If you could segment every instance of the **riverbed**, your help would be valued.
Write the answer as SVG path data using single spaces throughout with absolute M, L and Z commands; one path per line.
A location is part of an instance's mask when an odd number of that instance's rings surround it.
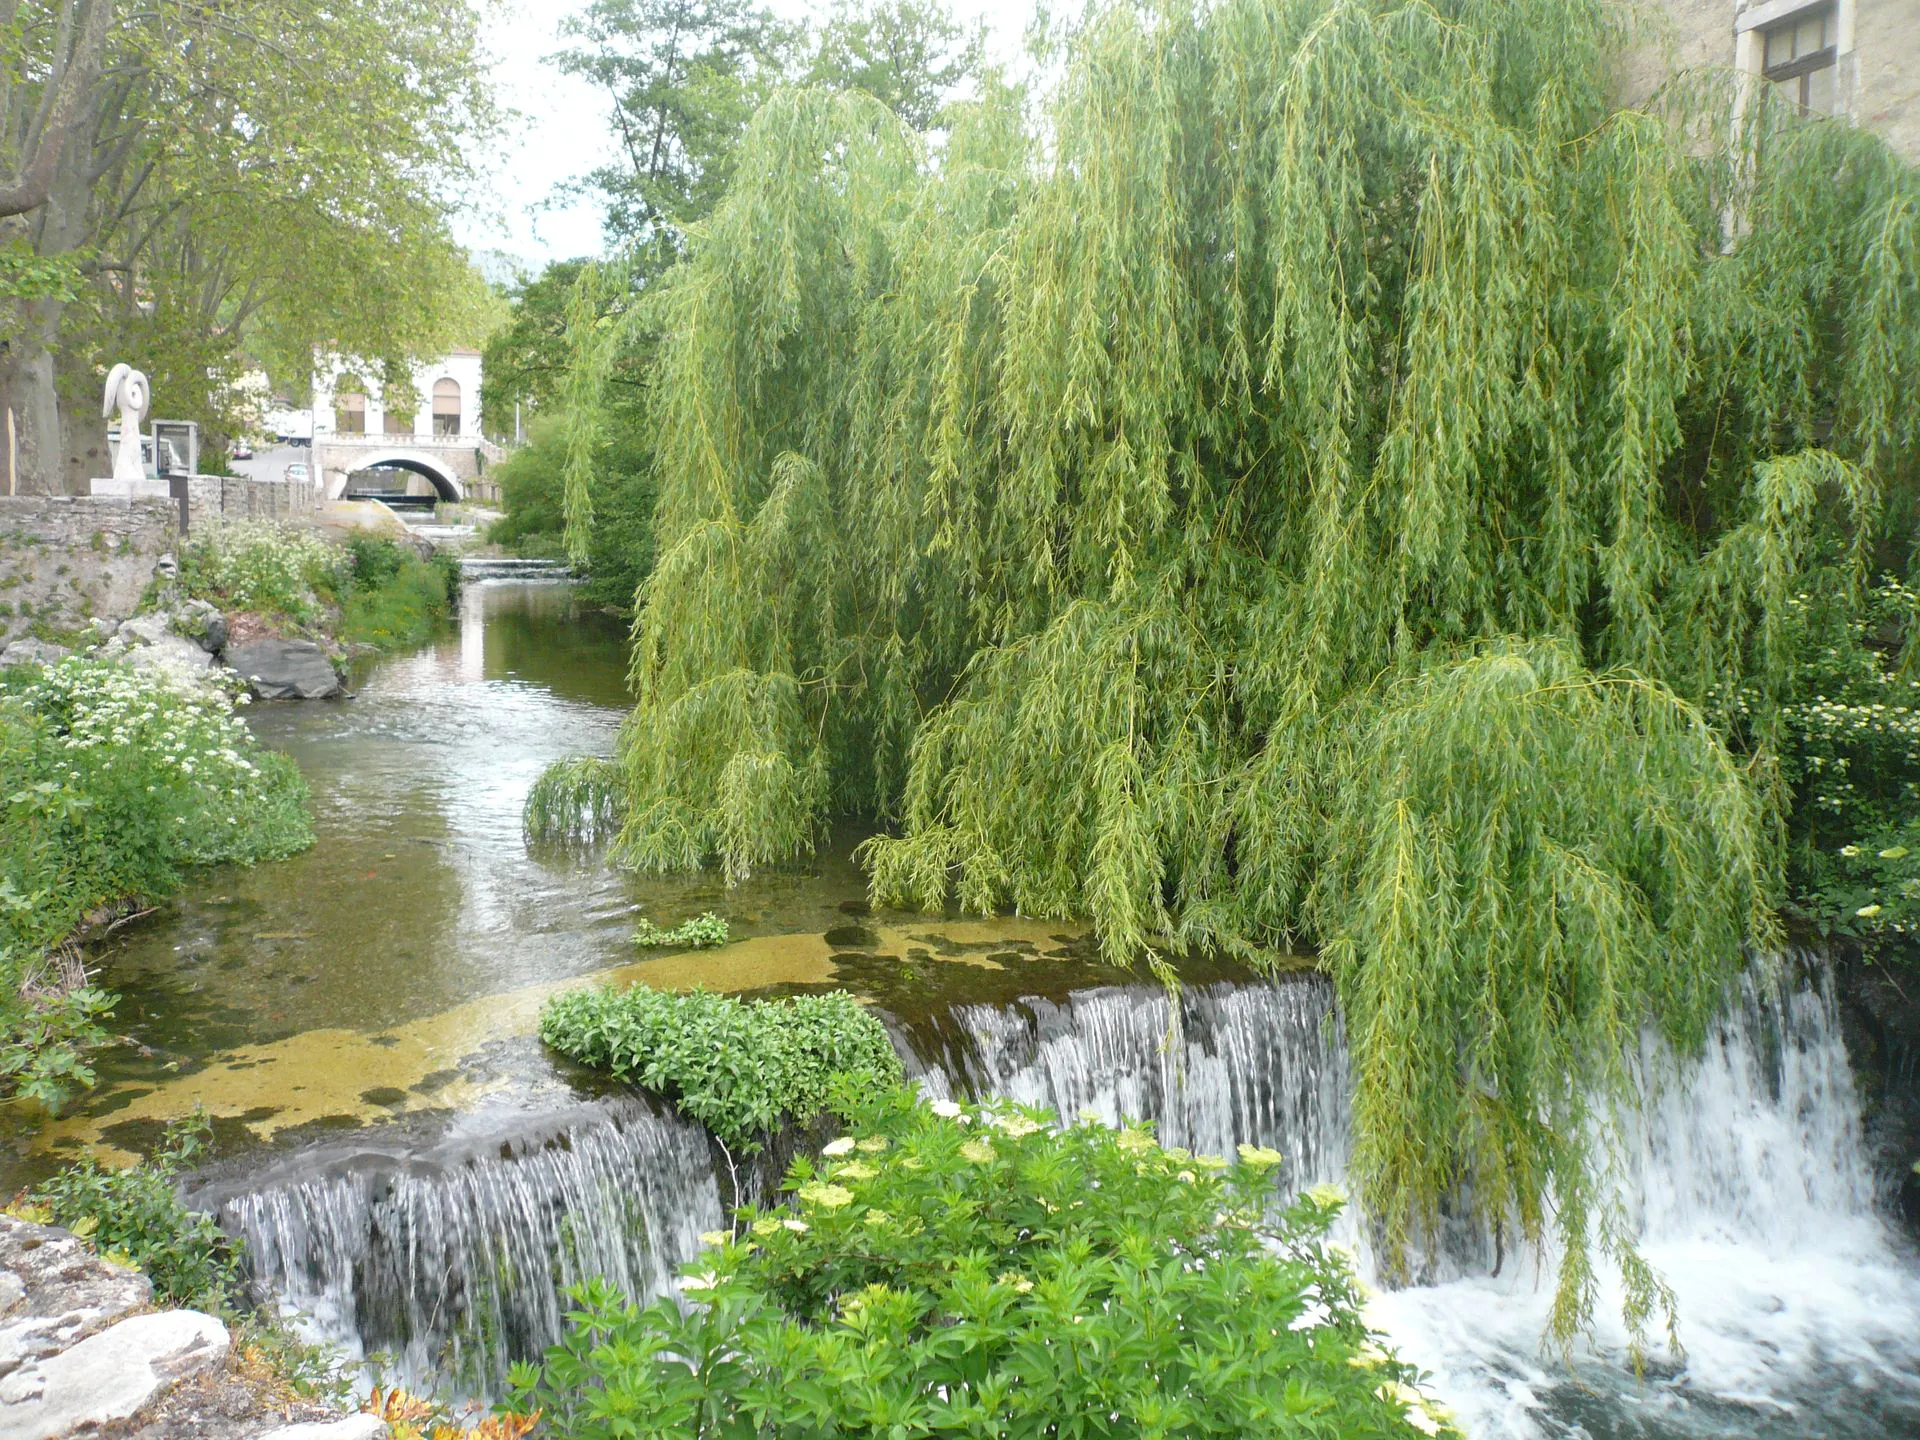
M 0 1183 L 19 1183 L 84 1145 L 133 1154 L 168 1121 L 201 1107 L 215 1122 L 219 1154 L 192 1192 L 247 1241 L 264 1288 L 316 1334 L 418 1386 L 479 1395 L 556 1334 L 568 1282 L 607 1273 L 638 1295 L 658 1294 L 720 1214 L 719 1158 L 697 1127 L 556 1062 L 533 1035 L 541 1004 L 564 986 L 611 981 L 777 995 L 844 986 L 877 1005 L 918 1082 L 937 1093 L 999 1094 L 1075 1112 L 1152 1117 L 1169 1142 L 1222 1153 L 1242 1139 L 1279 1148 L 1295 1185 L 1341 1180 L 1346 1160 L 1346 1059 L 1329 987 L 1306 966 L 1269 978 L 1191 965 L 1181 999 L 1101 963 L 1086 933 L 1070 924 L 873 910 L 852 853 L 859 831 L 827 836 L 814 858 L 726 889 L 715 876 L 647 877 L 615 868 L 598 849 L 528 847 L 520 813 L 533 778 L 560 755 L 611 752 L 626 711 L 624 630 L 557 583 L 485 582 L 465 588 L 456 631 L 414 653 L 364 665 L 341 701 L 256 706 L 249 717 L 262 742 L 293 755 L 312 788 L 318 843 L 293 861 L 203 876 L 182 898 L 114 933 L 92 956 L 122 1000 L 99 1088 L 58 1123 L 16 1126 L 0 1159 Z M 1624 1371 L 1624 1339 L 1609 1325 L 1568 1364 L 1538 1353 L 1546 1289 L 1524 1266 L 1460 1246 L 1425 1286 L 1380 1296 L 1375 1315 L 1481 1436 L 1825 1436 L 1881 1440 L 1920 1435 L 1920 1268 L 1874 1211 L 1850 1069 L 1816 964 L 1777 1001 L 1754 992 L 1732 1007 L 1704 1057 L 1676 1068 L 1659 1109 L 1630 1128 L 1633 1212 L 1650 1255 L 1675 1283 L 1687 1356 L 1657 1348 L 1644 1380 Z M 630 942 L 641 916 L 667 927 L 710 909 L 726 919 L 735 939 L 717 951 L 653 953 Z

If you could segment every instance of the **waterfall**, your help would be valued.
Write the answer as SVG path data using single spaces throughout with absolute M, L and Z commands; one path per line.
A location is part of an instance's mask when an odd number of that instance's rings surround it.
M 1127 1119 L 1152 1120 L 1162 1143 L 1229 1157 L 1241 1141 L 1270 1146 L 1286 1157 L 1286 1176 L 1295 1189 L 1340 1177 L 1344 1170 L 1347 1126 L 1347 1063 L 1328 984 L 1317 975 L 1300 974 L 1261 984 L 1225 984 L 1181 990 L 1175 1005 L 1160 986 L 1105 987 L 1075 992 L 1060 1003 L 1032 997 L 1007 1007 L 964 1005 L 907 1042 L 916 1048 L 908 1067 L 928 1093 L 943 1097 L 955 1090 L 1049 1108 L 1066 1120 L 1088 1111 L 1110 1126 Z
M 378 1359 L 382 1373 L 420 1392 L 498 1395 L 512 1361 L 535 1357 L 562 1335 L 567 1288 L 598 1275 L 642 1301 L 664 1293 L 681 1262 L 697 1253 L 699 1233 L 721 1226 L 721 1208 L 707 1141 L 699 1127 L 665 1117 L 635 1099 L 588 1102 L 528 1128 L 519 1120 L 507 1137 L 458 1138 L 423 1156 L 357 1151 L 314 1169 L 314 1157 L 302 1157 L 303 1178 L 256 1185 L 220 1205 L 221 1221 L 244 1238 L 256 1284 L 313 1333 L 357 1358 Z
M 1681 1061 L 1650 1035 L 1634 1058 L 1649 1083 L 1647 1105 L 1621 1118 L 1620 1200 L 1645 1254 L 1675 1290 L 1684 1356 L 1655 1347 L 1647 1380 L 1631 1377 L 1616 1290 L 1599 1298 L 1596 1332 L 1570 1371 L 1560 1356 L 1541 1356 L 1555 1260 L 1507 1256 L 1498 1277 L 1476 1231 L 1462 1222 L 1449 1230 L 1439 1270 L 1449 1281 L 1378 1294 L 1369 1315 L 1406 1357 L 1427 1368 L 1477 1440 L 1505 1437 L 1890 1437 L 1920 1435 L 1920 1273 L 1875 1212 L 1857 1099 L 1828 975 L 1795 957 L 1778 988 L 1748 976 L 1711 1029 L 1699 1055 Z M 1227 1155 L 1242 1140 L 1281 1149 L 1296 1187 L 1341 1178 L 1347 1142 L 1347 1063 L 1328 982 L 1305 974 L 1266 985 L 1223 985 L 1182 993 L 1176 1010 L 1157 986 L 1117 987 L 1003 1007 L 967 1006 L 911 1036 L 918 1082 L 930 1093 L 1004 1097 L 1074 1115 L 1085 1108 L 1106 1121 L 1153 1119 L 1164 1142 Z
M 1646 1106 L 1622 1118 L 1621 1202 L 1647 1257 L 1675 1289 L 1685 1356 L 1655 1348 L 1648 1379 L 1630 1376 L 1615 1294 L 1600 1296 L 1595 1336 L 1576 1353 L 1576 1369 L 1540 1353 L 1554 1264 L 1508 1253 L 1502 1266 L 1449 1233 L 1447 1281 L 1378 1294 L 1369 1315 L 1406 1357 L 1423 1366 L 1478 1440 L 1548 1437 L 1891 1437 L 1920 1435 L 1920 1273 L 1876 1214 L 1854 1087 L 1829 982 L 1817 968 L 1790 965 L 1779 989 L 1749 979 L 1716 1023 L 1699 1055 L 1680 1062 L 1650 1037 L 1634 1060 L 1653 1082 Z M 599 1273 L 639 1299 L 658 1295 L 722 1214 L 709 1146 L 700 1131 L 628 1099 L 583 1101 L 538 1124 L 519 1116 L 427 1149 L 302 1158 L 298 1177 L 260 1182 L 224 1202 L 226 1222 L 246 1237 L 258 1280 L 322 1334 L 361 1354 L 389 1353 L 389 1372 L 418 1387 L 494 1395 L 511 1360 L 534 1357 L 561 1332 L 565 1286 Z M 1152 1119 L 1165 1143 L 1228 1156 L 1242 1140 L 1280 1150 L 1293 1187 L 1342 1179 L 1347 1151 L 1348 1063 L 1331 985 L 1307 973 L 1187 989 L 1172 999 L 1157 985 L 1106 987 L 1005 1005 L 966 1005 L 894 1032 L 909 1072 L 931 1095 L 999 1096 L 1105 1121 Z

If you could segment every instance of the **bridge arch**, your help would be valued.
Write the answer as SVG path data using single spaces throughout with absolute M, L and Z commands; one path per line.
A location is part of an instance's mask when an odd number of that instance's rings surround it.
M 457 474 L 437 458 L 417 452 L 402 450 L 374 450 L 363 455 L 357 453 L 352 456 L 352 471 L 343 471 L 329 498 L 339 499 L 347 490 L 352 473 L 379 468 L 396 468 L 419 475 L 428 480 L 443 501 L 458 502 L 464 498 L 464 488 Z

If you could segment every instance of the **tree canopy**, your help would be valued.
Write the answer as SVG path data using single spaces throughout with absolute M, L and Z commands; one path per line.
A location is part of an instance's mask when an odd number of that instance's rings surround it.
M 349 0 L 320 9 L 278 0 L 235 0 L 215 6 L 171 0 L 129 9 L 94 0 L 17 0 L 0 4 L 0 172 L 26 173 L 45 150 L 46 114 L 66 95 L 66 121 L 55 140 L 59 161 L 44 197 L 0 225 L 0 253 L 31 258 L 0 269 L 0 287 L 16 269 L 36 282 L 0 289 L 13 342 L 0 362 L 0 404 L 14 409 L 22 431 L 22 472 L 30 483 L 55 489 L 83 485 L 92 472 L 85 451 L 97 427 L 99 366 L 129 356 L 148 371 L 164 413 L 218 423 L 224 384 L 249 359 L 303 379 L 316 342 L 388 362 L 443 345 L 478 302 L 480 286 L 445 225 L 466 176 L 466 145 L 485 140 L 495 117 L 475 57 L 475 16 L 471 7 L 406 0 Z
M 1194 8 L 1107 0 L 1075 32 L 1042 125 L 1028 125 L 1022 94 L 988 84 L 935 146 L 864 95 L 799 89 L 776 95 L 748 126 L 729 190 L 643 316 L 665 339 L 653 380 L 657 561 L 636 620 L 623 858 L 650 868 L 720 864 L 730 876 L 806 853 L 827 816 L 860 812 L 891 827 L 864 849 L 879 898 L 1090 917 L 1116 959 L 1216 948 L 1257 962 L 1299 939 L 1318 945 L 1339 985 L 1356 1059 L 1357 1173 L 1392 1266 L 1433 1233 L 1443 1201 L 1467 1178 L 1484 1219 L 1563 1241 L 1561 1332 L 1589 1308 L 1593 1241 L 1625 1265 L 1636 1324 L 1660 1298 L 1595 1171 L 1625 1041 L 1650 1021 L 1681 1042 L 1697 1035 L 1748 948 L 1769 943 L 1780 868 L 1770 711 L 1792 676 L 1782 629 L 1800 578 L 1836 550 L 1850 585 L 1885 540 L 1885 498 L 1911 493 L 1920 373 L 1920 181 L 1877 140 L 1716 76 L 1682 76 L 1643 105 L 1618 103 L 1616 13 L 1598 0 L 1223 0 Z M 580 354 L 582 395 L 615 348 L 603 335 Z

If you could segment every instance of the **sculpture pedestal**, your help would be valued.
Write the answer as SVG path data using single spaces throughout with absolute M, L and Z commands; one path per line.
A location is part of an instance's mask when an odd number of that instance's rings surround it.
M 90 483 L 90 493 L 95 496 L 108 496 L 122 498 L 168 498 L 170 494 L 169 483 L 166 479 L 145 478 L 136 481 L 107 478 L 95 478 Z

